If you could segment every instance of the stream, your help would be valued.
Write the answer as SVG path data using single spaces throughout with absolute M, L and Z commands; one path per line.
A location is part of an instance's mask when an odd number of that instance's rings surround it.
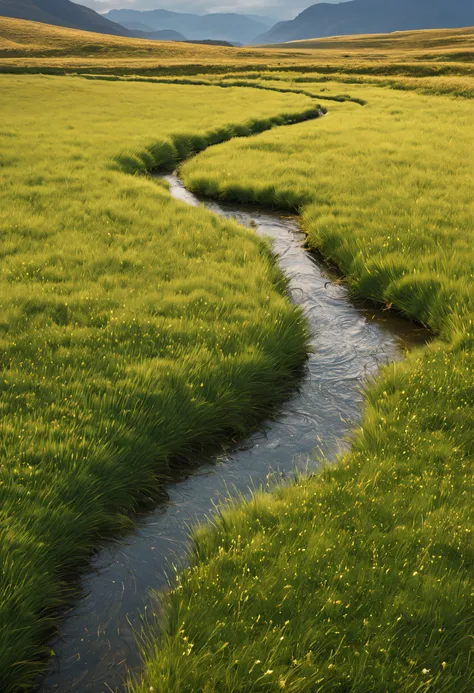
M 167 485 L 161 502 L 155 510 L 137 518 L 137 527 L 132 533 L 106 545 L 92 559 L 89 571 L 81 577 L 80 597 L 65 615 L 59 634 L 51 644 L 54 656 L 38 687 L 40 693 L 123 693 L 127 671 L 140 669 L 140 650 L 136 635 L 147 613 L 151 614 L 154 607 L 151 591 L 165 588 L 174 565 L 184 565 L 190 525 L 209 516 L 218 502 L 238 493 L 248 493 L 250 487 L 274 484 L 275 480 L 289 476 L 295 468 L 316 468 L 318 454 L 333 458 L 347 447 L 350 432 L 360 422 L 363 399 L 362 388 L 366 380 L 384 363 L 403 358 L 407 349 L 425 344 L 428 338 L 427 331 L 388 312 L 355 305 L 348 297 L 347 291 L 314 255 L 303 248 L 304 236 L 296 220 L 256 209 L 205 201 L 205 205 L 214 212 L 256 229 L 257 233 L 271 238 L 282 269 L 290 281 L 289 288 L 292 301 L 302 306 L 312 330 L 311 353 L 300 389 L 273 420 L 266 422 L 259 431 L 231 450 L 222 451 L 180 480 Z M 203 204 L 174 176 L 163 176 L 169 183 L 172 196 L 190 205 Z

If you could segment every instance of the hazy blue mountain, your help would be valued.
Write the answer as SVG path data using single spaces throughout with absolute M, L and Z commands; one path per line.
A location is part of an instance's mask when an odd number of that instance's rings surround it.
M 88 31 L 123 36 L 131 36 L 131 32 L 119 24 L 114 23 L 91 9 L 66 0 L 0 0 L 0 16 L 4 16 L 29 20 Z
M 211 39 L 231 42 L 248 43 L 268 28 L 268 24 L 245 15 L 228 13 L 218 13 L 203 15 L 199 15 L 188 13 L 179 13 L 166 10 L 157 10 L 143 11 L 123 9 L 119 10 L 111 10 L 104 16 L 111 20 L 124 26 L 129 26 L 131 22 L 147 25 L 149 31 L 154 31 L 168 29 L 180 32 L 192 40 L 206 40 Z
M 265 25 L 265 26 L 272 27 L 280 20 L 274 17 L 272 17 L 250 14 L 249 14 L 244 15 L 248 18 L 258 22 Z
M 133 30 L 134 35 L 138 38 L 144 38 L 149 40 L 162 41 L 176 41 L 185 42 L 187 41 L 186 37 L 179 32 L 172 30 L 161 30 L 152 32 L 145 30 L 146 31 L 137 30 Z
M 150 27 L 143 23 L 138 21 L 132 21 L 130 22 L 122 22 L 121 26 L 122 26 L 131 31 L 135 31 L 148 32 L 150 31 Z
M 269 31 L 258 37 L 254 43 L 280 43 L 295 40 L 350 34 L 379 33 L 408 30 L 443 28 L 451 28 L 474 25 L 474 0 L 353 0 L 337 4 L 322 3 L 311 6 L 291 21 L 279 22 Z

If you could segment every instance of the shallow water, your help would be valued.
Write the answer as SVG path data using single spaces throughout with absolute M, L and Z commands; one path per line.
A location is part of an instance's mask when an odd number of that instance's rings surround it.
M 317 466 L 315 452 L 332 458 L 347 446 L 347 436 L 361 418 L 362 385 L 383 363 L 401 358 L 407 349 L 427 342 L 427 332 L 390 313 L 355 306 L 348 298 L 346 289 L 335 281 L 319 260 L 303 248 L 304 238 L 296 220 L 237 206 L 205 202 L 211 210 L 248 226 L 255 225 L 257 233 L 271 237 L 282 269 L 289 278 L 291 299 L 304 308 L 312 333 L 312 350 L 300 391 L 284 407 L 277 417 L 235 448 L 206 461 L 185 479 L 167 486 L 163 501 L 154 511 L 139 518 L 136 530 L 123 539 L 109 544 L 93 558 L 90 571 L 81 580 L 82 597 L 68 612 L 59 635 L 51 645 L 55 655 L 49 670 L 39 686 L 40 693 L 107 693 L 124 690 L 123 680 L 127 670 L 140 668 L 139 649 L 135 633 L 141 624 L 141 614 L 154 608 L 150 591 L 165 587 L 173 564 L 184 561 L 190 524 L 209 515 L 219 500 L 261 484 L 271 484 L 277 476 L 287 476 L 296 467 Z M 165 176 L 174 197 L 192 205 L 202 204 L 173 176 Z

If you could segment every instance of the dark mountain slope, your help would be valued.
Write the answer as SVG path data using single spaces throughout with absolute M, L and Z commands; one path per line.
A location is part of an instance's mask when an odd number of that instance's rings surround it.
M 340 35 L 379 33 L 421 29 L 450 28 L 474 25 L 474 0 L 354 0 L 337 4 L 321 3 L 310 7 L 293 20 L 276 24 L 271 30 L 257 38 L 258 43 L 278 43 L 295 40 Z
M 113 21 L 129 27 L 138 22 L 148 26 L 150 31 L 165 30 L 165 29 L 177 31 L 192 39 L 202 40 L 207 39 L 214 39 L 232 42 L 248 43 L 268 28 L 265 24 L 245 15 L 220 13 L 201 15 L 160 10 L 143 11 L 123 9 L 110 11 L 104 16 Z
M 131 36 L 132 32 L 120 25 L 114 23 L 91 9 L 74 3 L 69 0 L 0 0 L 0 16 L 4 16 L 29 20 L 88 31 L 123 36 Z

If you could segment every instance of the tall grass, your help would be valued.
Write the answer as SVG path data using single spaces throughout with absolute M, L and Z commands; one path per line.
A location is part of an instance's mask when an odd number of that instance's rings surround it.
M 243 89 L 227 89 L 225 101 L 219 88 L 95 82 L 66 78 L 1 76 L 2 121 L 0 131 L 0 352 L 1 364 L 0 509 L 0 688 L 3 693 L 28 687 L 41 667 L 46 634 L 55 624 L 55 610 L 65 598 L 63 578 L 88 557 L 98 540 L 110 532 L 132 526 L 128 514 L 143 498 L 152 496 L 175 465 L 183 465 L 196 450 L 249 430 L 294 387 L 296 375 L 306 356 L 306 327 L 299 310 L 289 305 L 284 282 L 267 244 L 233 222 L 218 219 L 204 209 L 192 209 L 171 199 L 166 189 L 143 176 L 129 175 L 179 160 L 213 142 L 318 115 L 313 102 L 304 96 L 287 95 Z
M 472 691 L 472 526 L 473 386 L 472 121 L 470 104 L 452 99 L 419 96 L 411 90 L 471 97 L 472 30 L 335 39 L 307 47 L 239 50 L 122 39 L 0 18 L 0 268 L 1 417 L 0 468 L 0 688 L 6 692 L 29 687 L 48 650 L 42 646 L 65 596 L 63 580 L 107 533 L 130 526 L 129 513 L 198 448 L 243 432 L 285 397 L 306 354 L 306 329 L 299 312 L 288 305 L 284 283 L 266 244 L 235 224 L 173 202 L 163 188 L 141 174 L 157 166 L 171 166 L 211 144 L 317 116 L 316 98 L 334 99 L 327 118 L 223 145 L 197 157 L 182 169 L 188 184 L 200 193 L 301 212 L 309 242 L 342 268 L 354 292 L 398 309 L 434 328 L 443 340 L 385 371 L 368 393 L 365 419 L 350 455 L 322 474 L 238 505 L 196 532 L 192 565 L 165 600 L 167 619 L 162 640 L 150 646 L 144 677 L 135 690 L 176 691 L 455 691 Z M 193 86 L 119 82 L 125 76 L 195 81 Z M 37 76 L 42 72 L 110 75 L 113 82 Z M 32 72 L 36 76 L 8 77 L 6 73 Z M 214 81 L 228 90 L 197 83 Z
M 474 130 L 470 103 L 361 86 L 350 91 L 368 102 L 364 110 L 350 103 L 331 105 L 327 118 L 212 149 L 183 165 L 181 174 L 195 192 L 225 199 L 252 202 L 301 211 L 308 244 L 339 265 L 353 291 L 427 324 L 441 336 L 434 344 L 410 355 L 403 364 L 389 366 L 368 389 L 364 419 L 349 454 L 317 475 L 221 509 L 213 524 L 195 528 L 191 568 L 178 575 L 170 593 L 163 599 L 165 617 L 159 637 L 149 632 L 143 677 L 130 686 L 134 693 L 200 691 L 204 693 L 289 690 L 296 693 L 342 691 L 469 693 L 473 690 L 472 637 L 474 630 L 474 508 L 473 504 L 474 412 L 474 257 L 473 250 Z
M 182 169 L 188 187 L 201 194 L 289 209 L 303 209 L 303 222 L 310 243 L 341 266 L 355 291 L 366 297 L 396 306 L 408 316 L 421 321 L 448 338 L 454 321 L 473 312 L 471 281 L 473 275 L 474 259 L 468 236 L 474 219 L 472 195 L 474 171 L 465 155 L 474 140 L 470 103 L 397 92 L 352 84 L 351 91 L 369 102 L 363 110 L 352 104 L 333 104 L 327 117 L 315 124 L 305 124 L 222 146 L 188 162 Z M 341 86 L 327 83 L 327 94 Z M 270 173 L 262 180 L 261 169 Z

